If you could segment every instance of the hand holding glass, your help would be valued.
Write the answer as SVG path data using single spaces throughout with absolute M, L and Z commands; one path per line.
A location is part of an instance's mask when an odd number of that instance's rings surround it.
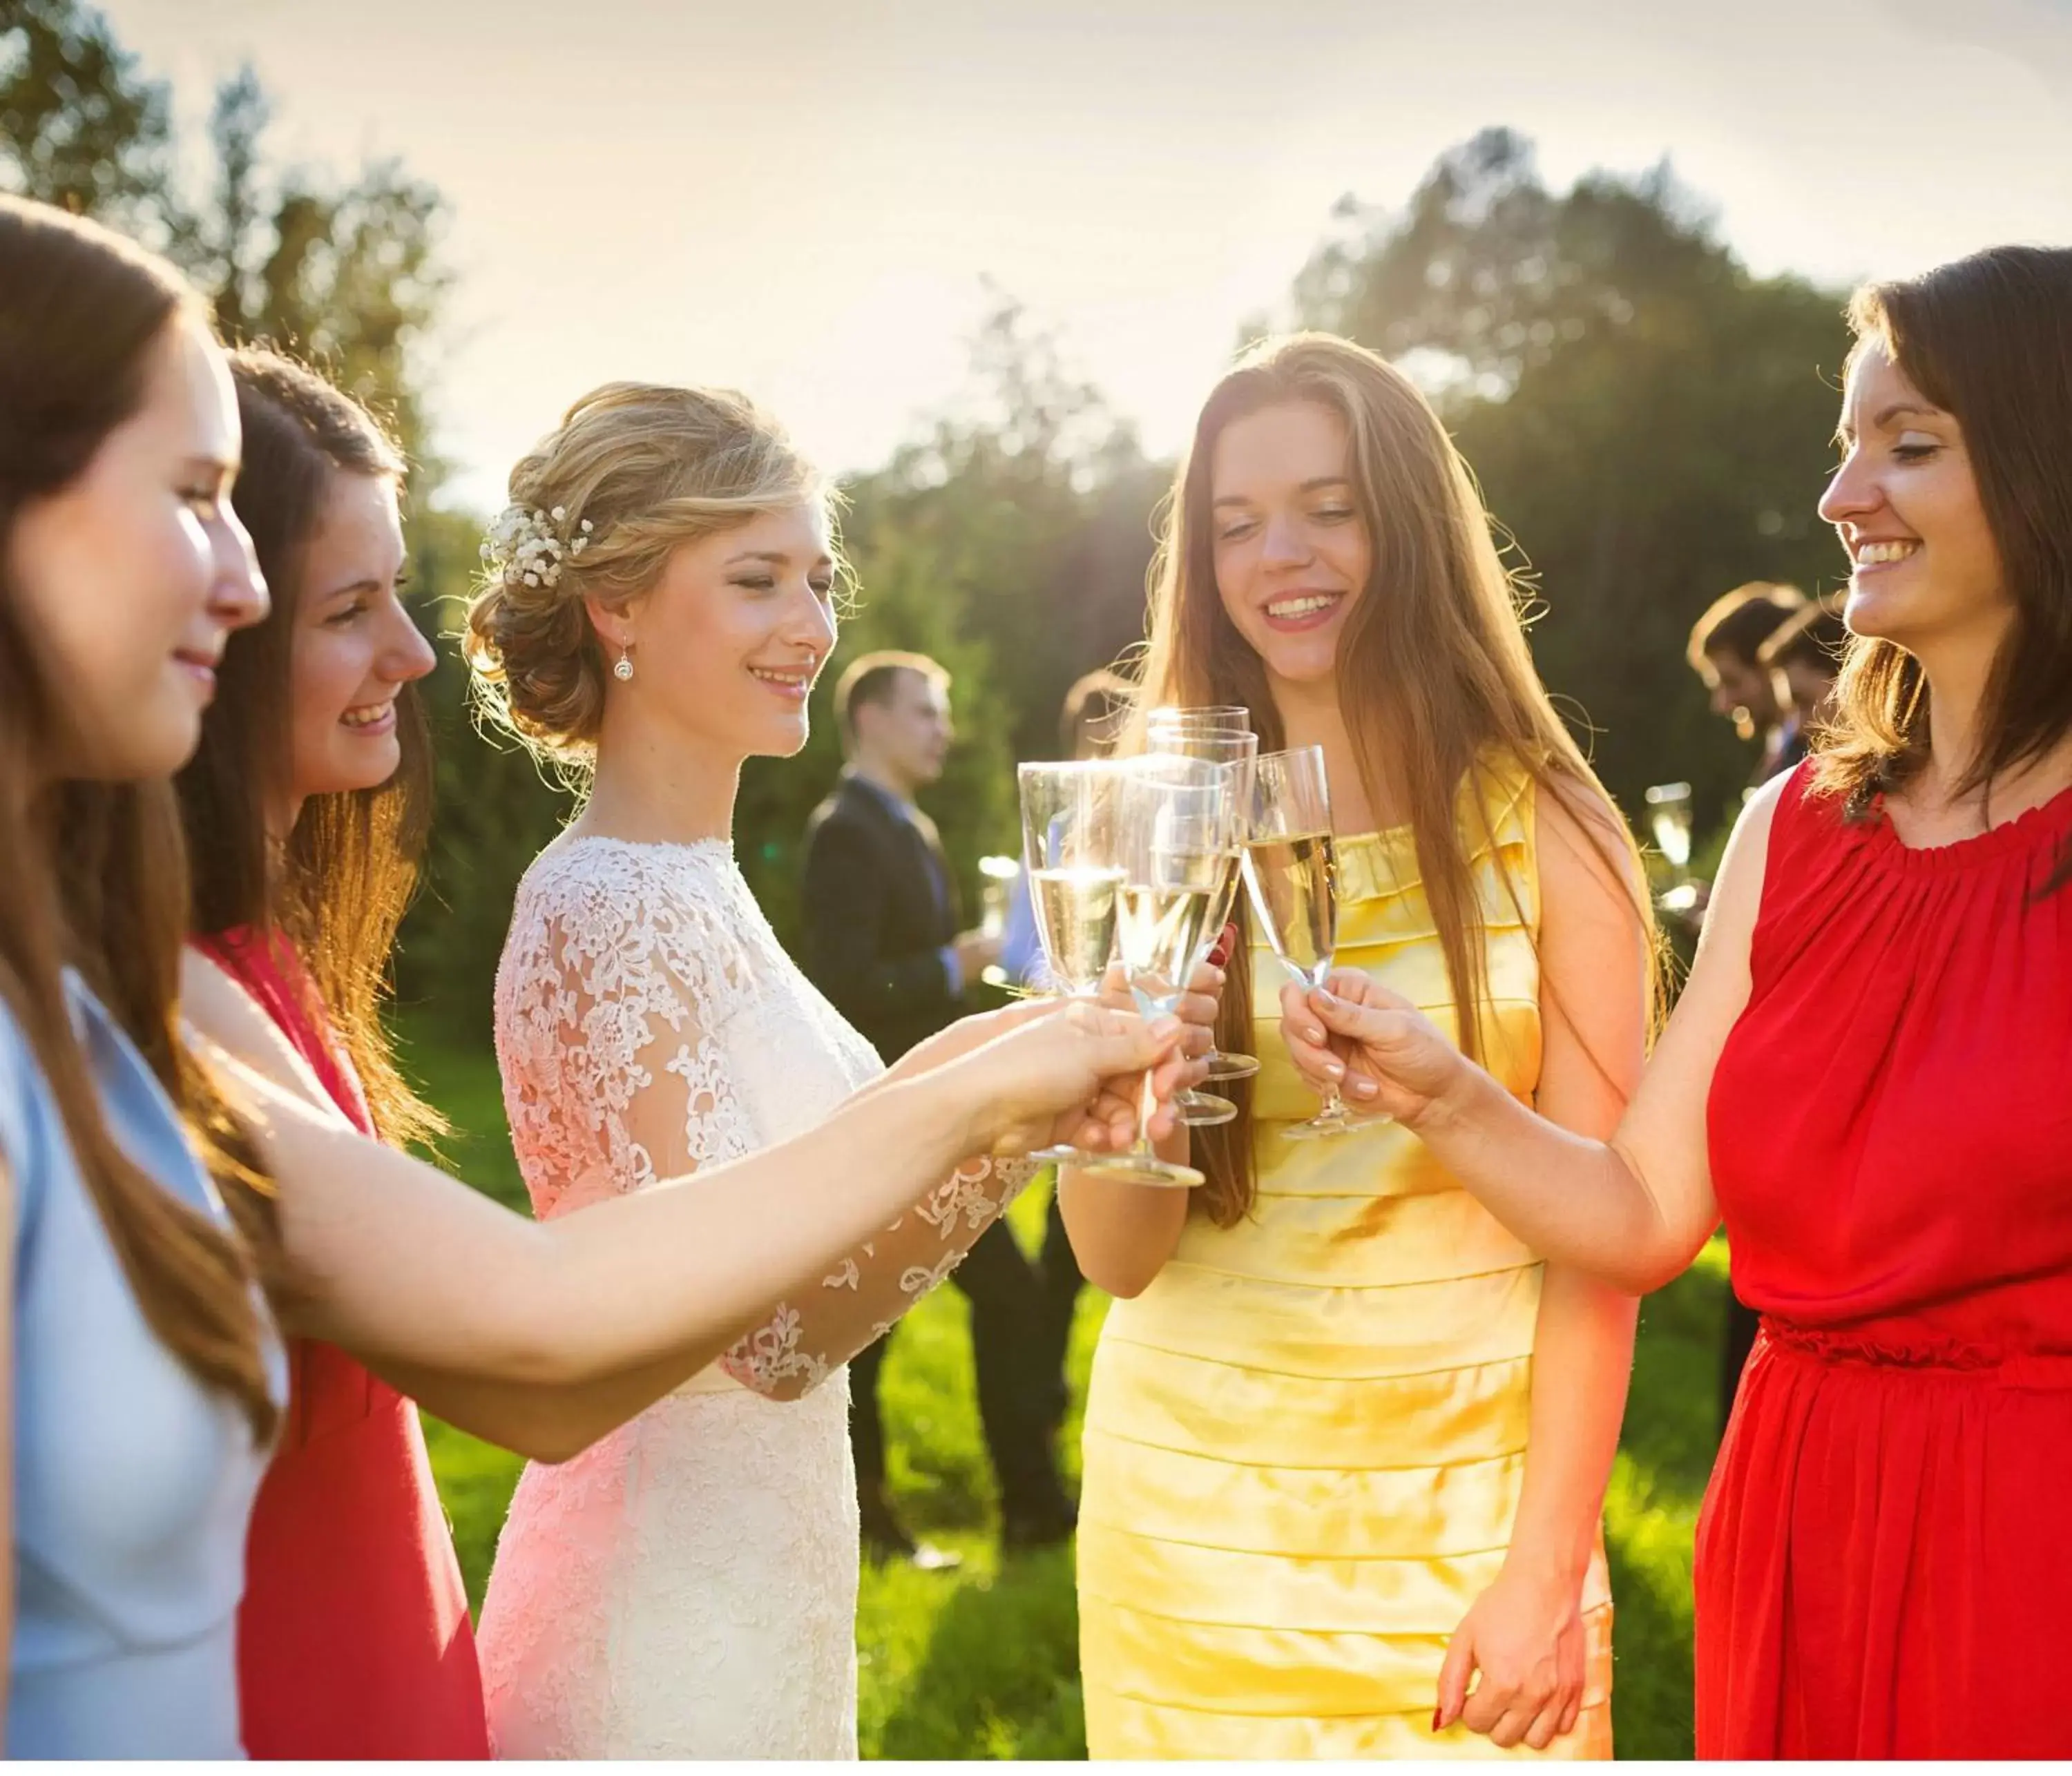
M 1255 911 L 1276 956 L 1291 975 L 1308 989 L 1322 988 L 1333 968 L 1336 935 L 1336 857 L 1322 750 L 1314 746 L 1257 757 L 1253 766 L 1252 793 L 1244 823 L 1245 874 Z M 1344 1133 L 1383 1119 L 1355 1117 L 1347 1110 L 1335 1085 L 1330 1086 L 1318 1116 L 1283 1130 L 1285 1139 L 1307 1139 Z

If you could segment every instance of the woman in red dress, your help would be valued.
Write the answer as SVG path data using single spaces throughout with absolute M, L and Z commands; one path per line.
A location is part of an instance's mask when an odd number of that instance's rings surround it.
M 1756 796 L 1733 837 L 1690 981 L 1624 1124 L 1611 1144 L 1586 1141 L 1534 1118 L 1362 975 L 1288 1009 L 1297 1059 L 1318 1078 L 1349 1068 L 1351 1093 L 1400 1116 L 1512 1230 L 1546 1254 L 1642 1291 L 1673 1278 L 1725 1215 L 1737 1293 L 1764 1320 L 1700 1521 L 1696 1552 L 1696 1727 L 1700 1755 L 1741 1758 L 2000 1758 L 2072 1754 L 2060 1685 L 2072 1655 L 2072 1534 L 2061 1504 L 2072 1434 L 2072 251 L 2001 248 L 1858 295 L 1840 438 L 1844 459 L 1820 505 L 1851 557 L 1850 648 L 1824 751 Z
M 193 873 L 195 948 L 256 1001 L 308 1070 L 312 1083 L 360 1133 L 401 1143 L 437 1125 L 394 1068 L 380 1022 L 377 993 L 414 876 L 430 801 L 429 755 L 410 684 L 431 669 L 434 656 L 397 597 L 405 555 L 397 508 L 403 460 L 364 409 L 314 374 L 261 352 L 233 357 L 245 443 L 236 498 L 273 597 L 270 616 L 228 652 L 199 754 L 178 779 Z M 479 1759 L 487 1756 L 485 1711 L 464 1587 L 413 1403 L 334 1345 L 304 1339 L 294 1343 L 290 1412 L 253 1513 L 238 1630 L 244 1741 L 256 1758 Z

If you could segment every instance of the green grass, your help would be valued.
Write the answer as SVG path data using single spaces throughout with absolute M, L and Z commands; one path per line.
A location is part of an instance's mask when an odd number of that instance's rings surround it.
M 1067 1550 L 999 1559 L 992 1535 L 997 1504 L 976 1415 L 965 1305 L 953 1289 L 926 1300 L 902 1324 L 882 1375 L 891 1481 L 906 1522 L 918 1533 L 964 1556 L 955 1572 L 866 1568 L 859 1610 L 861 1744 L 867 1758 L 1083 1758 L 1071 1557 Z M 1608 1496 L 1605 1526 L 1617 1607 L 1614 1729 L 1622 1758 L 1691 1757 L 1691 1545 L 1696 1513 L 1712 1453 L 1725 1260 L 1716 1244 L 1688 1276 L 1646 1302 L 1625 1435 Z M 455 1171 L 506 1202 L 524 1198 L 508 1144 L 492 1057 L 441 1042 L 407 1022 L 405 1063 L 455 1125 L 443 1153 Z M 519 1460 L 428 1418 L 433 1459 L 472 1600 L 478 1607 Z M 1076 1482 L 1079 1404 L 1104 1303 L 1090 1290 L 1083 1298 L 1073 1345 L 1074 1408 L 1060 1445 Z M 1037 1236 L 1044 1206 L 1033 1196 L 1016 1205 L 1014 1223 L 1026 1240 Z

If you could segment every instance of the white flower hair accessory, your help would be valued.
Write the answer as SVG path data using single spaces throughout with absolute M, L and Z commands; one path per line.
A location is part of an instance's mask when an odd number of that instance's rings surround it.
M 594 525 L 588 518 L 581 520 L 572 534 L 566 530 L 567 508 L 558 506 L 549 512 L 508 505 L 489 527 L 479 553 L 492 580 L 506 586 L 552 586 L 557 585 L 564 561 L 581 554 L 590 541 Z

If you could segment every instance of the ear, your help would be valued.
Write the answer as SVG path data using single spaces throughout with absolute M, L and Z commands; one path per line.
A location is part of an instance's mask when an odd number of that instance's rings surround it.
M 606 648 L 615 650 L 629 648 L 634 640 L 632 616 L 627 606 L 607 604 L 596 593 L 585 593 L 584 605 L 594 631 Z

